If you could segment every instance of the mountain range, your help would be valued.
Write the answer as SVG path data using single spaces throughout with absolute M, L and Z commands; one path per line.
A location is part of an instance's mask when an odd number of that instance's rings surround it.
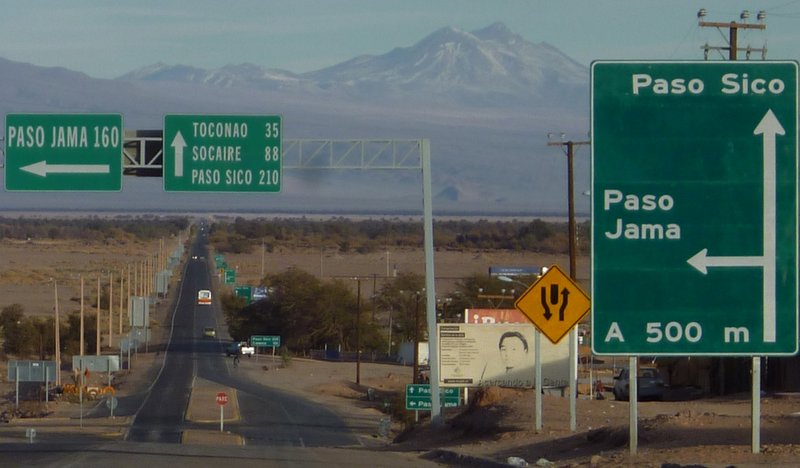
M 541 216 L 564 215 L 566 208 L 566 162 L 560 148 L 547 146 L 549 132 L 584 141 L 588 126 L 589 70 L 547 43 L 531 43 L 498 22 L 485 28 L 468 32 L 445 26 L 409 47 L 399 47 L 380 55 L 363 55 L 317 71 L 298 73 L 246 63 L 206 70 L 183 64 L 155 64 L 139 68 L 114 79 L 98 79 L 63 68 L 46 68 L 0 59 L 0 113 L 121 113 L 126 129 L 162 129 L 164 114 L 281 114 L 284 138 L 347 139 L 385 138 L 390 139 L 430 138 L 435 214 L 464 214 Z M 126 177 L 123 192 L 93 197 L 85 194 L 4 192 L 3 209 L 75 209 L 120 211 L 151 210 L 183 211 L 415 213 L 420 209 L 420 174 L 395 171 L 292 171 L 285 171 L 281 194 L 165 194 L 158 190 L 159 181 Z M 588 189 L 588 153 L 576 157 L 576 192 Z M 588 200 L 577 197 L 578 212 L 588 212 Z

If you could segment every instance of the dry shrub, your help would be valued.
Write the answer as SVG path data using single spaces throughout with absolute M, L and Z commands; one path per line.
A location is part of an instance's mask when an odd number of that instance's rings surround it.
M 501 403 L 506 400 L 510 399 L 521 398 L 524 390 L 495 387 L 484 387 L 479 389 L 472 394 L 467 412 L 482 407 L 493 406 Z

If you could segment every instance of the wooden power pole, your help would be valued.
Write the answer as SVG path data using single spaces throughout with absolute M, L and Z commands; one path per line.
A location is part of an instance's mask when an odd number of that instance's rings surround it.
M 738 46 L 738 31 L 741 29 L 750 29 L 765 30 L 766 26 L 763 21 L 766 17 L 766 12 L 762 10 L 757 13 L 757 17 L 758 23 L 746 23 L 750 16 L 749 11 L 745 10 L 739 15 L 742 22 L 709 22 L 704 20 L 707 14 L 706 9 L 700 9 L 697 14 L 700 27 L 713 27 L 719 29 L 728 29 L 728 46 L 711 46 L 706 43 L 703 47 L 705 60 L 708 60 L 708 55 L 710 50 L 728 50 L 728 60 L 733 61 L 738 60 L 738 51 L 745 51 L 748 61 L 752 52 L 760 52 L 762 60 L 766 58 L 767 47 L 753 48 L 749 46 L 743 48 Z

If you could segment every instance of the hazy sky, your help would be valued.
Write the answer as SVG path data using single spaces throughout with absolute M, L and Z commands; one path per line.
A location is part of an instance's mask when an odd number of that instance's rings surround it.
M 246 62 L 300 73 L 318 69 L 364 54 L 383 54 L 395 47 L 408 47 L 445 25 L 471 32 L 499 21 L 531 42 L 548 42 L 584 65 L 596 59 L 702 59 L 701 44 L 724 45 L 724 38 L 716 29 L 698 27 L 696 13 L 702 7 L 708 11 L 707 21 L 738 21 L 742 9 L 750 10 L 752 23 L 759 8 L 767 11 L 767 31 L 740 32 L 740 46 L 769 47 L 768 59 L 800 59 L 800 0 L 751 1 L 709 0 L 699 2 L 655 0 L 339 0 L 148 0 L 122 1 L 77 0 L 0 0 L 3 6 L 0 18 L 0 57 L 42 66 L 61 66 L 100 78 L 113 78 L 140 67 L 158 62 L 213 68 Z

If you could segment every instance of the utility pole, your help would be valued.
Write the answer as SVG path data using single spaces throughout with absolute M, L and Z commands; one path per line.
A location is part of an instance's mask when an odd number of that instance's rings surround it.
M 60 321 L 59 312 L 58 295 L 57 280 L 54 279 L 54 293 L 55 305 L 54 310 L 55 314 L 54 323 L 55 334 L 54 341 L 55 346 L 56 376 L 56 384 L 57 386 L 61 385 L 61 375 L 60 368 L 61 370 L 60 329 Z
M 361 353 L 361 342 L 360 338 L 361 326 L 361 277 L 357 277 L 357 303 L 356 326 L 356 384 L 360 384 L 360 375 Z
M 748 45 L 745 49 L 738 46 L 738 32 L 741 28 L 745 30 L 750 29 L 765 30 L 767 26 L 763 23 L 766 16 L 766 11 L 762 10 L 757 13 L 757 17 L 758 23 L 746 23 L 750 16 L 749 10 L 744 10 L 740 15 L 741 22 L 708 22 L 704 20 L 707 14 L 706 9 L 700 9 L 697 14 L 699 27 L 713 27 L 719 29 L 721 34 L 723 29 L 728 28 L 728 46 L 711 46 L 707 43 L 702 47 L 704 51 L 704 59 L 708 61 L 708 55 L 710 50 L 725 50 L 729 51 L 728 60 L 733 61 L 738 60 L 738 51 L 746 51 L 746 60 L 749 60 L 751 52 L 760 52 L 763 61 L 766 57 L 767 47 L 753 48 Z
M 568 169 L 568 218 L 569 256 L 569 269 L 570 279 L 577 280 L 576 259 L 577 254 L 576 249 L 576 228 L 575 217 L 574 194 L 574 172 L 573 168 L 574 150 L 575 146 L 591 145 L 590 141 L 571 141 L 560 141 L 556 142 L 552 141 L 548 142 L 548 146 L 560 146 L 564 148 L 567 157 Z

